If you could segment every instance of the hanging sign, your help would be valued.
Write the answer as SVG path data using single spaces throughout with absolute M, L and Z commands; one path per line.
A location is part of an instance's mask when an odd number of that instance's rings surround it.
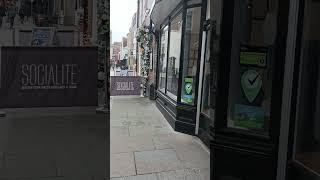
M 248 70 L 244 72 L 241 78 L 241 84 L 242 88 L 247 100 L 251 103 L 255 100 L 261 90 L 262 86 L 262 79 L 260 73 L 254 70 Z
M 185 81 L 183 98 L 182 97 L 183 102 L 190 103 L 194 102 L 193 101 L 193 95 L 192 97 L 193 91 L 193 78 L 188 77 L 184 79 L 186 80 Z

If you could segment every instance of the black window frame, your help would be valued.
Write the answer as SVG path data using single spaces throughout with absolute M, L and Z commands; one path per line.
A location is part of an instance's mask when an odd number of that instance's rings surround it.
M 217 102 L 214 125 L 214 132 L 216 133 L 235 136 L 239 138 L 243 138 L 251 140 L 258 141 L 277 146 L 279 145 L 277 144 L 280 132 L 281 109 L 282 101 L 282 96 L 284 67 L 287 43 L 288 20 L 289 8 L 287 5 L 287 1 L 278 0 L 277 28 L 277 32 L 275 45 L 275 61 L 273 69 L 274 73 L 272 79 L 270 114 L 270 126 L 268 131 L 268 135 L 260 134 L 240 129 L 232 128 L 227 126 L 227 114 L 229 93 L 230 71 L 232 47 L 232 39 L 233 41 L 232 32 L 233 32 L 235 0 L 231 0 L 228 6 L 223 6 L 223 9 L 220 44 L 221 50 L 220 58 L 218 68 L 218 86 L 216 98 L 216 104 Z

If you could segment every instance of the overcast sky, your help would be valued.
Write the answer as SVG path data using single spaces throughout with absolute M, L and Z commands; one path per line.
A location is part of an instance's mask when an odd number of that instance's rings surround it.
M 137 0 L 111 0 L 110 3 L 110 19 L 111 23 L 110 25 L 112 33 L 112 40 L 113 42 L 122 40 L 122 37 L 125 37 L 128 32 L 129 32 L 129 28 L 131 24 L 132 18 L 137 9 Z

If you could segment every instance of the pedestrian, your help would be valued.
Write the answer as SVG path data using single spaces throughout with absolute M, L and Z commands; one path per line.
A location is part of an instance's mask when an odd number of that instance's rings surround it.
M 6 16 L 6 12 L 5 1 L 4 0 L 0 0 L 0 27 L 2 27 L 3 17 Z
M 19 15 L 21 24 L 25 24 L 24 23 L 25 12 L 24 7 L 21 7 L 19 11 Z
M 14 24 L 14 20 L 17 13 L 17 9 L 14 2 L 12 1 L 8 8 L 7 13 L 8 13 L 8 17 L 10 22 L 10 28 L 12 29 Z

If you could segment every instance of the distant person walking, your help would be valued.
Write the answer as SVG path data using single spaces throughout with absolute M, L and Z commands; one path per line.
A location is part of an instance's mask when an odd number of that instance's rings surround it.
M 2 27 L 2 25 L 3 17 L 6 16 L 6 12 L 5 1 L 4 0 L 0 0 L 0 27 Z
M 14 2 L 12 1 L 10 5 L 9 6 L 7 11 L 10 22 L 10 28 L 12 29 L 14 24 L 14 20 L 17 13 L 17 9 Z
M 25 12 L 25 11 L 24 7 L 21 7 L 19 11 L 19 15 L 21 24 L 24 24 Z

